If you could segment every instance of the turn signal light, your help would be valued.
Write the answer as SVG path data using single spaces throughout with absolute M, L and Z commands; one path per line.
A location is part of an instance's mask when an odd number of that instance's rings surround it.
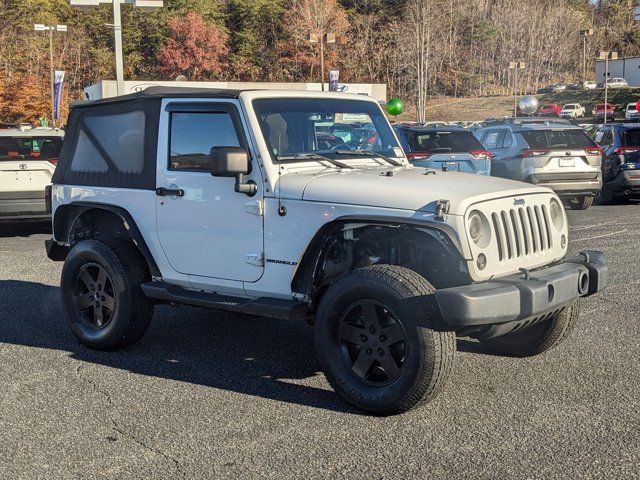
M 424 159 L 428 158 L 433 155 L 427 151 L 423 151 L 425 152 L 411 152 L 406 155 L 409 160 L 416 159 Z
M 549 153 L 549 149 L 523 149 L 521 152 L 521 156 L 524 157 L 528 157 L 541 156 Z
M 640 146 L 627 146 L 623 147 L 620 147 L 615 150 L 616 155 L 624 155 L 628 153 L 636 152 L 636 151 L 640 150 Z
M 472 150 L 468 153 L 474 157 L 479 158 L 486 159 L 488 160 L 493 158 L 493 156 L 491 152 L 484 150 Z
M 600 154 L 600 155 L 604 154 L 604 148 L 600 147 L 587 147 L 583 150 L 588 154 Z

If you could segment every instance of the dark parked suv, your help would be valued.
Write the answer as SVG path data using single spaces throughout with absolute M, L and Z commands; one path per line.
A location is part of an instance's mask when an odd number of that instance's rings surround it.
M 490 175 L 492 153 L 485 150 L 481 143 L 475 138 L 472 132 L 466 129 L 457 127 L 440 127 L 436 128 L 410 125 L 396 125 L 394 129 L 408 158 L 415 166 L 485 175 Z
M 619 123 L 603 125 L 594 133 L 594 139 L 604 150 L 602 166 L 603 176 L 603 186 L 600 196 L 600 203 L 608 203 L 616 199 L 640 198 L 640 125 L 636 123 L 627 124 Z

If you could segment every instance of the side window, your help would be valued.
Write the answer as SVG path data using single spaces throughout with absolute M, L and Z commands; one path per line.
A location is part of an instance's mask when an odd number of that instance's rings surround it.
M 82 128 L 79 133 L 77 143 L 71 163 L 71 170 L 75 172 L 86 172 L 103 173 L 109 170 L 108 159 L 119 173 L 136 174 L 141 173 L 144 167 L 144 148 L 145 114 L 140 110 L 126 113 L 113 115 L 89 115 L 84 118 Z
M 512 146 L 513 142 L 512 133 L 507 130 L 505 130 L 501 148 L 508 148 Z
M 501 144 L 502 138 L 504 135 L 504 130 L 489 130 L 486 135 L 482 143 L 488 150 L 500 148 L 498 146 Z
M 608 128 L 603 128 L 598 131 L 593 139 L 600 145 L 607 146 L 613 144 L 613 137 L 611 128 L 607 127 Z
M 175 112 L 171 114 L 169 169 L 174 170 L 209 171 L 210 167 L 209 157 L 211 148 L 216 147 L 240 147 L 240 141 L 231 114 L 227 112 Z
M 75 150 L 71 164 L 71 170 L 74 172 L 84 172 L 103 173 L 107 172 L 109 167 L 107 162 L 84 131 L 85 130 L 80 130 Z
M 406 131 L 402 129 L 396 129 L 395 132 L 405 153 L 407 153 L 411 152 L 411 149 L 408 143 L 407 138 Z

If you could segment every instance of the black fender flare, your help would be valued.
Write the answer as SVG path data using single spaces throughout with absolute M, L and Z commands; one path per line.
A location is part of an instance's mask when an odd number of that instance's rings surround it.
M 308 245 L 297 266 L 291 285 L 292 292 L 308 297 L 312 294 L 314 281 L 324 248 L 328 239 L 343 229 L 345 224 L 361 224 L 385 226 L 408 226 L 438 233 L 433 237 L 446 248 L 450 248 L 445 242 L 450 243 L 460 255 L 464 259 L 459 239 L 455 230 L 449 225 L 438 222 L 430 222 L 404 217 L 395 217 L 371 215 L 360 215 L 358 216 L 347 216 L 339 217 L 323 225 L 316 233 Z
M 96 202 L 74 202 L 62 205 L 56 209 L 53 219 L 53 237 L 58 244 L 69 246 L 70 242 L 70 235 L 79 218 L 86 212 L 92 210 L 100 210 L 110 212 L 120 218 L 128 233 L 130 238 L 139 250 L 145 259 L 149 267 L 152 276 L 161 277 L 161 273 L 154 258 L 135 221 L 129 212 L 124 208 Z

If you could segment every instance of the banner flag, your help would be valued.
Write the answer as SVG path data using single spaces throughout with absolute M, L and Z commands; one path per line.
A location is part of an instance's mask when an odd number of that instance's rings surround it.
M 329 73 L 329 91 L 338 91 L 339 74 L 339 70 L 330 70 Z
M 60 71 L 56 70 L 54 74 L 54 119 L 60 119 L 60 108 L 65 71 Z

